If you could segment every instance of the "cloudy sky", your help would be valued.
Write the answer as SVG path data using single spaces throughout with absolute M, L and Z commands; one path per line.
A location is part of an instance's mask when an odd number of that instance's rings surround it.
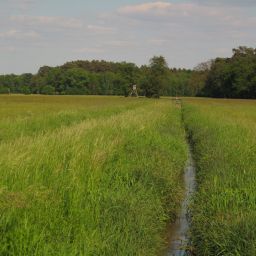
M 231 56 L 231 49 L 240 45 L 256 47 L 256 0 L 171 0 L 167 1 L 127 0 L 22 0 L 0 0 L 0 74 L 10 73 L 37 72 L 38 68 L 43 65 L 53 66 L 62 64 L 67 61 L 81 59 L 102 59 L 116 61 L 127 61 L 134 62 L 139 65 L 148 63 L 149 58 L 155 55 L 164 55 L 170 67 L 179 67 L 192 68 L 200 62 L 219 56 Z

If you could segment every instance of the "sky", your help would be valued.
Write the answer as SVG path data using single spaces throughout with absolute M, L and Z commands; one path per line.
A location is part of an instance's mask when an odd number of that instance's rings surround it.
M 170 67 L 185 68 L 193 68 L 199 63 L 217 57 L 228 57 L 232 55 L 232 49 L 241 45 L 256 47 L 256 0 L 171 0 L 167 1 L 127 0 L 36 0 L 0 0 L 0 74 L 15 73 L 36 73 L 40 67 L 45 65 L 52 66 L 63 65 L 66 61 L 101 59 L 112 61 L 122 61 L 133 62 L 139 65 L 148 64 L 150 58 L 156 55 L 164 55 Z

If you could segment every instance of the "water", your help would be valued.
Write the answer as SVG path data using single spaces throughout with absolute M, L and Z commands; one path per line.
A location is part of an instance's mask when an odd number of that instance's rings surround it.
M 184 199 L 181 206 L 181 210 L 177 218 L 175 223 L 170 226 L 169 243 L 169 247 L 167 252 L 167 256 L 183 256 L 187 255 L 188 238 L 189 226 L 189 218 L 188 209 L 192 194 L 194 193 L 196 184 L 195 179 L 195 167 L 194 162 L 192 156 L 191 149 L 189 149 L 189 155 L 184 173 L 185 192 Z

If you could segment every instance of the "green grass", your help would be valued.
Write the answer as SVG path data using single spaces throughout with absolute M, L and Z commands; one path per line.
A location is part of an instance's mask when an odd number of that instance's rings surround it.
M 197 173 L 198 189 L 192 209 L 193 214 L 192 223 L 192 241 L 195 248 L 196 255 L 217 255 L 248 256 L 256 255 L 256 151 L 256 101 L 189 99 L 185 99 L 184 102 L 183 114 L 185 125 L 192 141 L 197 168 Z
M 158 255 L 165 244 L 164 233 L 167 222 L 173 221 L 183 195 L 182 173 L 187 156 L 184 125 L 191 140 L 197 167 L 197 189 L 192 207 L 191 239 L 196 255 L 246 255 L 256 255 L 256 195 L 255 191 L 256 177 L 256 101 L 233 100 L 183 99 L 183 112 L 168 99 L 154 100 L 115 97 L 77 96 L 0 96 L 0 255 L 29 255 Z
M 40 95 L 34 96 L 13 95 L 5 96 L 0 96 L 0 142 L 16 139 L 19 137 L 30 136 L 56 129 L 62 126 L 68 126 L 86 120 L 102 116 L 107 117 L 138 106 L 147 104 L 147 101 L 143 100 L 136 100 L 129 98 L 126 99 L 118 97 L 107 97 L 87 96 L 86 99 L 81 96 L 44 96 Z
M 173 220 L 182 196 L 182 172 L 187 156 L 187 149 L 184 130 L 181 123 L 181 111 L 167 100 L 126 99 L 115 97 L 67 97 L 19 96 L 1 96 L 0 101 L 0 137 L 0 255 L 94 255 L 156 255 L 164 245 L 164 231 L 167 220 Z

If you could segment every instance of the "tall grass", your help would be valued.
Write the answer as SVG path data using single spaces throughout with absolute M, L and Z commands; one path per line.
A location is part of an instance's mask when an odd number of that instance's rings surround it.
M 19 136 L 15 139 L 3 141 L 0 146 L 0 255 L 139 255 L 155 255 L 163 245 L 163 232 L 167 219 L 174 218 L 182 193 L 182 181 L 181 176 L 185 161 L 187 149 L 184 132 L 180 122 L 181 114 L 179 109 L 172 106 L 168 100 L 161 101 L 146 101 L 142 104 L 127 103 L 118 113 L 112 108 L 112 114 L 107 115 L 103 114 L 75 122 L 67 126 L 59 125 L 54 129 L 45 129 L 43 133 L 39 132 L 33 135 Z M 124 104 L 124 100 L 119 100 L 119 106 Z
M 256 101 L 222 100 L 191 100 L 186 99 L 184 105 L 183 114 L 185 124 L 193 144 L 197 170 L 198 189 L 193 207 L 192 232 L 192 240 L 195 247 L 196 255 L 228 255 L 232 256 L 239 255 L 248 256 L 256 255 L 256 141 Z
M 131 98 L 126 99 L 118 97 L 94 96 L 95 97 L 69 96 L 44 96 L 40 95 L 32 96 L 17 95 L 1 96 L 0 94 L 0 142 L 10 141 L 11 140 L 23 136 L 36 136 L 40 133 L 56 129 L 62 126 L 68 126 L 82 121 L 88 119 L 103 116 L 110 116 L 119 113 L 128 109 L 132 109 L 140 105 L 149 103 L 145 100 L 135 100 Z

